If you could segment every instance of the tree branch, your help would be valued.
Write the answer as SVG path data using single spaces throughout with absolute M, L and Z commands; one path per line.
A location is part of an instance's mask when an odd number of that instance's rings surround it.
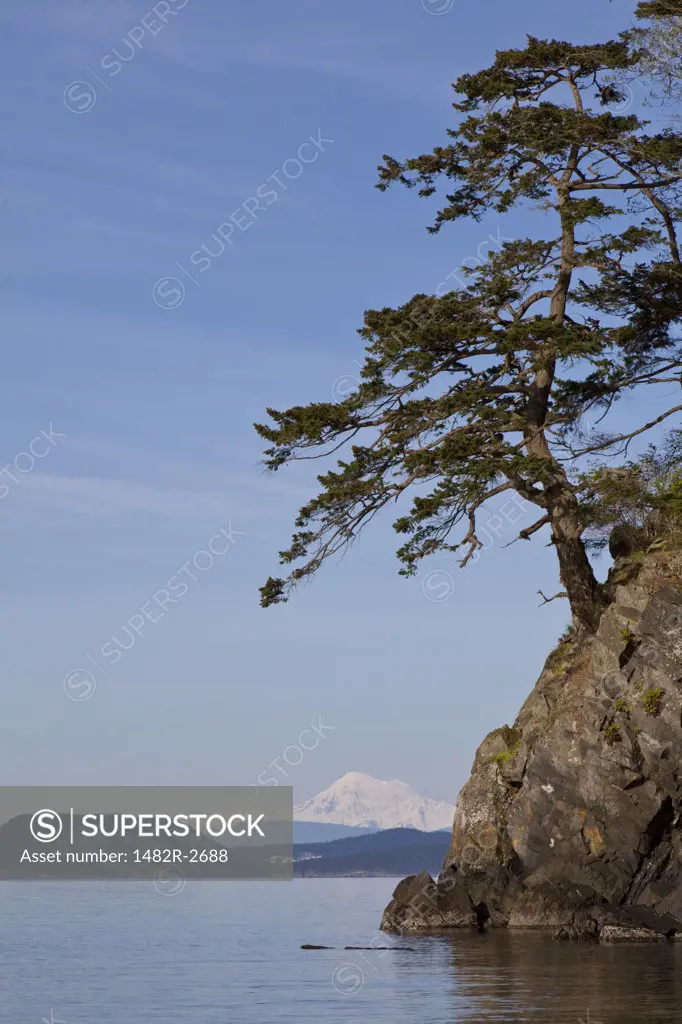
M 660 188 L 678 183 L 682 180 L 682 176 L 675 176 L 677 177 L 644 183 L 638 182 L 614 183 L 596 183 L 589 182 L 569 185 L 570 191 L 602 189 L 607 189 L 623 191 L 636 189 L 642 191 L 654 188 Z
M 511 546 L 519 540 L 529 540 L 531 536 L 545 526 L 551 523 L 551 515 L 546 514 L 531 526 L 520 531 L 518 536 L 515 539 L 504 546 L 505 548 Z
M 682 405 L 677 405 L 653 420 L 645 424 L 640 428 L 630 433 L 607 439 L 597 444 L 576 452 L 572 453 L 571 458 L 578 458 L 596 451 L 602 451 L 624 441 L 629 442 L 635 437 L 643 433 L 657 425 L 673 414 L 682 411 Z
M 464 568 L 479 547 L 483 546 L 476 536 L 476 512 L 484 503 L 488 499 L 509 489 L 513 489 L 513 485 L 509 481 L 492 489 L 478 499 L 466 509 L 469 520 L 469 531 L 457 547 L 462 547 L 468 544 L 469 550 L 460 562 L 460 568 Z

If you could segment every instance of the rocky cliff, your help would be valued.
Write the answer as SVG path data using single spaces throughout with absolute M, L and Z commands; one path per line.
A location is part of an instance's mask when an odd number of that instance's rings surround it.
M 595 636 L 582 640 L 569 633 L 548 658 L 538 682 L 512 725 L 492 731 L 477 750 L 472 772 L 457 801 L 451 846 L 437 883 L 428 875 L 411 876 L 399 884 L 381 922 L 383 930 L 412 932 L 433 929 L 471 927 L 544 927 L 563 938 L 665 939 L 682 930 L 682 554 L 661 548 L 617 558 L 609 580 L 611 600 Z

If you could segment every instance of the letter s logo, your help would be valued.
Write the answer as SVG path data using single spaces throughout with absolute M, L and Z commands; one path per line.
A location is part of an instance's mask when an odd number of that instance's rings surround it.
M 35 813 L 30 820 L 30 832 L 35 839 L 40 842 L 51 842 L 57 839 L 62 831 L 63 823 L 59 814 L 52 810 L 46 808 Z

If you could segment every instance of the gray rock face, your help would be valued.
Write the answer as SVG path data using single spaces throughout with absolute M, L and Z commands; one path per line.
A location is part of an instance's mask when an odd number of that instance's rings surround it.
M 613 597 L 595 637 L 582 641 L 567 639 L 555 649 L 512 728 L 496 729 L 479 746 L 470 778 L 458 797 L 451 846 L 437 883 L 427 875 L 412 876 L 399 884 L 381 922 L 383 930 L 410 932 L 432 929 L 493 926 L 551 928 L 557 938 L 600 938 L 604 941 L 660 939 L 682 931 L 682 553 L 655 552 L 629 562 L 619 559 L 610 581 Z

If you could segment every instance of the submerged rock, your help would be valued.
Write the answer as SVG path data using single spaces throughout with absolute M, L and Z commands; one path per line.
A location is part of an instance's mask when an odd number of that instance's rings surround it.
M 608 582 L 613 596 L 594 638 L 566 638 L 551 655 L 514 725 L 493 731 L 478 748 L 471 775 L 457 801 L 451 846 L 437 882 L 428 875 L 410 876 L 398 885 L 381 921 L 383 930 L 410 933 L 444 928 L 529 927 L 551 929 L 557 938 L 638 941 L 671 938 L 682 928 L 682 553 L 659 550 L 629 561 L 620 559 Z

